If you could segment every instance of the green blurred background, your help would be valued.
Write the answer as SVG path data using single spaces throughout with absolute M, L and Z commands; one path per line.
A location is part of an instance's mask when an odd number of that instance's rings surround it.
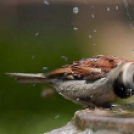
M 4 0 L 0 2 L 0 84 L 1 82 L 0 91 L 0 134 L 42 134 L 52 129 L 60 127 L 66 124 L 73 116 L 74 112 L 82 108 L 82 107 L 75 104 L 70 101 L 66 100 L 58 94 L 54 94 L 46 97 L 41 95 L 43 91 L 51 88 L 43 84 L 18 84 L 11 78 L 5 76 L 4 72 L 24 72 L 28 73 L 48 72 L 65 64 L 94 55 L 98 54 L 115 55 L 130 59 L 134 59 L 133 51 L 134 47 L 134 25 L 133 21 L 134 17 L 134 8 L 132 0 L 115 0 L 111 1 L 107 0 L 76 0 L 73 1 L 69 0 L 64 1 L 60 0 L 50 0 L 46 1 L 40 0 Z M 73 12 L 74 7 L 78 7 L 78 13 Z M 48 67 L 48 70 L 43 70 L 43 67 Z M 67 60 L 63 58 L 63 56 L 67 57 Z

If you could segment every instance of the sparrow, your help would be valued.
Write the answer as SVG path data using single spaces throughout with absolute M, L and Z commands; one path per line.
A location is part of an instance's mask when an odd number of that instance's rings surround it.
M 71 64 L 68 64 L 46 74 L 42 73 L 33 74 L 25 73 L 5 73 L 8 75 L 15 78 L 16 81 L 20 83 L 43 83 L 48 84 L 55 88 L 58 93 L 67 99 L 68 99 L 76 103 L 89 107 L 99 107 L 108 106 L 114 103 L 120 99 L 125 99 L 131 97 L 134 93 L 134 61 L 125 60 L 125 59 L 113 56 L 98 55 L 90 58 L 79 60 L 81 61 L 75 61 Z

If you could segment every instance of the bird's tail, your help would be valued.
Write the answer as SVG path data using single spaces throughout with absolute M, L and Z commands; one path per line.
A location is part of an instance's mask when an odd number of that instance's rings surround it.
M 49 83 L 46 75 L 42 73 L 35 74 L 25 73 L 7 73 L 5 74 L 15 78 L 16 81 L 20 83 Z

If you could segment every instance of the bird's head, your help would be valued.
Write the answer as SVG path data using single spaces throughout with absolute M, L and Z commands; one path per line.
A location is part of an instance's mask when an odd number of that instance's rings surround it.
M 120 69 L 118 69 L 118 74 L 115 70 L 116 74 L 114 75 L 116 75 L 115 80 L 114 78 L 113 85 L 114 91 L 117 96 L 121 98 L 127 98 L 133 95 L 134 93 L 134 63 L 132 62 L 127 62 L 122 64 Z

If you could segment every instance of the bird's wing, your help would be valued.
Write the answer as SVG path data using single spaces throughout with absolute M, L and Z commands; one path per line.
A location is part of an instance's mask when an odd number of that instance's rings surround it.
M 126 61 L 122 59 L 117 57 L 109 56 L 105 56 L 100 55 L 85 59 L 81 59 L 83 60 L 73 62 L 72 64 L 66 65 L 61 68 L 57 69 L 53 71 L 48 74 L 48 77 L 52 78 L 57 77 L 61 77 L 65 79 L 80 79 L 95 80 L 107 76 L 105 75 L 111 71 L 111 69 L 112 69 L 117 67 L 119 62 L 123 62 Z

